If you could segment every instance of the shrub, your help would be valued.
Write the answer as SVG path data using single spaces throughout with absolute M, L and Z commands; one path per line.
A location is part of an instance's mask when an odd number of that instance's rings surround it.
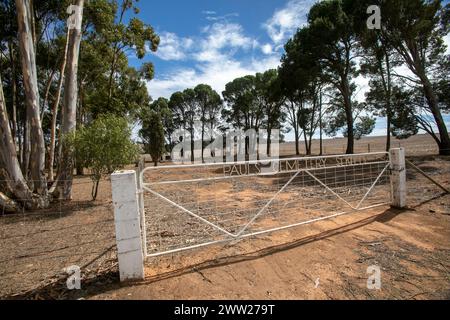
M 73 146 L 75 153 L 75 158 L 78 164 L 91 170 L 91 178 L 93 182 L 92 193 L 92 199 L 95 200 L 97 196 L 99 182 L 103 175 L 109 174 L 137 160 L 139 153 L 138 147 L 131 139 L 131 130 L 126 119 L 108 115 L 95 120 L 88 126 L 80 129 L 66 140 Z
M 154 111 L 150 111 L 143 121 L 142 128 L 139 134 L 143 141 L 145 147 L 145 151 L 151 155 L 154 165 L 157 166 L 159 159 L 164 155 L 165 151 L 165 144 L 164 129 L 161 118 L 160 114 Z

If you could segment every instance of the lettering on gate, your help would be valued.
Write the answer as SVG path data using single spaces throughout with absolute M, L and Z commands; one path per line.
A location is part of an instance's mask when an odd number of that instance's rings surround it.
M 330 167 L 343 167 L 364 164 L 371 162 L 365 156 L 355 157 L 348 156 L 350 157 L 341 157 L 301 159 L 281 159 L 269 162 L 265 161 L 254 163 L 224 164 L 223 171 L 224 176 L 234 176 L 257 175 L 263 173 L 274 173 L 295 172 L 301 170 L 305 170 L 320 169 Z

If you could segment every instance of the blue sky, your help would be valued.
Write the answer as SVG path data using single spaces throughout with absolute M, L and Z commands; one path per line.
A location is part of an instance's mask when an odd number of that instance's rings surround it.
M 173 92 L 194 87 L 198 84 L 205 83 L 210 85 L 221 94 L 227 83 L 235 78 L 278 67 L 283 53 L 283 46 L 299 27 L 306 23 L 306 17 L 310 7 L 317 1 L 313 0 L 198 0 L 184 1 L 180 0 L 146 1 L 141 0 L 138 5 L 141 10 L 138 16 L 146 23 L 152 25 L 161 38 L 161 45 L 156 53 L 149 52 L 143 60 L 138 60 L 133 55 L 129 57 L 131 64 L 138 67 L 144 62 L 151 61 L 155 67 L 155 78 L 146 85 L 152 98 L 164 97 L 169 98 Z M 355 98 L 363 101 L 368 81 L 360 77 L 354 80 L 361 89 Z M 376 128 L 372 135 L 385 135 L 385 119 L 378 119 Z M 450 117 L 446 117 L 446 122 L 450 125 Z M 445 39 L 450 43 L 450 36 Z
M 154 99 L 160 96 L 169 97 L 174 91 L 196 86 L 200 83 L 208 83 L 221 94 L 226 83 L 238 77 L 278 67 L 284 44 L 306 20 L 306 14 L 314 1 L 248 0 L 213 0 L 180 1 L 168 0 L 166 1 L 139 1 L 141 19 L 153 26 L 162 39 L 157 54 L 149 53 L 143 61 L 152 61 L 155 66 L 155 79 L 148 84 L 149 91 Z M 131 63 L 138 65 L 142 62 L 131 58 Z

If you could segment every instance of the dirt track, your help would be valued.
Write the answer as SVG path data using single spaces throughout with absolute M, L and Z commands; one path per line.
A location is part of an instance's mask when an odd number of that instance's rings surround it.
M 219 247 L 209 252 L 211 261 L 192 268 L 193 261 L 205 260 L 206 255 L 198 252 L 164 261 L 158 261 L 158 265 L 170 269 L 172 264 L 184 265 L 188 259 L 191 267 L 162 277 L 154 274 L 154 266 L 149 262 L 147 272 L 150 277 L 144 284 L 109 291 L 92 297 L 96 299 L 450 299 L 450 240 L 448 231 L 450 227 L 450 195 L 413 210 L 399 211 L 389 209 L 382 212 L 366 212 L 343 217 L 330 221 L 318 223 L 311 227 L 302 227 L 262 239 L 245 241 L 224 250 Z M 367 267 L 378 264 L 382 271 L 382 290 L 374 291 L 366 289 Z M 241 256 L 240 251 L 248 251 L 248 245 L 253 248 L 254 254 Z

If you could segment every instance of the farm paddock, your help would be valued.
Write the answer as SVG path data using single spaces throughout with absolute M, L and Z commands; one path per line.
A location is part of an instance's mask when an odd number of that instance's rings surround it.
M 409 208 L 401 211 L 384 206 L 351 214 L 237 242 L 148 259 L 146 266 L 146 280 L 132 286 L 119 284 L 114 234 L 114 225 L 109 181 L 102 181 L 99 200 L 94 203 L 89 201 L 89 178 L 76 179 L 74 201 L 43 212 L 0 217 L 0 237 L 2 244 L 0 251 L 0 298 L 5 299 L 23 298 L 36 299 L 89 299 L 303 299 L 450 299 L 450 197 L 413 172 L 408 171 Z M 450 179 L 449 161 L 445 158 L 427 156 L 410 158 L 423 170 L 448 187 Z M 69 291 L 65 289 L 66 275 L 62 269 L 72 265 L 82 266 L 82 291 Z M 367 269 L 369 265 L 380 265 L 382 272 L 382 288 L 379 292 L 366 289 Z

